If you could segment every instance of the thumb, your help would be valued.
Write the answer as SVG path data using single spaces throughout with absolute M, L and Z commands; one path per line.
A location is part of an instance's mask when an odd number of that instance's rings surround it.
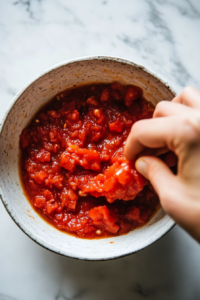
M 169 194 L 169 187 L 173 187 L 174 184 L 176 180 L 175 181 L 175 176 L 169 168 L 163 161 L 156 157 L 146 156 L 142 157 L 141 157 L 136 161 L 135 166 L 138 172 L 140 173 L 150 181 L 161 201 L 162 203 L 162 196 L 165 195 Z
M 145 156 L 138 159 L 135 164 L 136 169 L 151 182 L 151 183 L 159 197 L 161 205 L 166 212 L 181 226 L 193 236 L 197 240 L 200 242 L 200 208 L 199 201 L 195 201 L 198 199 L 198 196 L 192 197 L 193 193 L 197 193 L 193 189 L 189 189 L 189 187 L 181 182 L 178 177 L 174 175 L 165 163 L 156 157 Z

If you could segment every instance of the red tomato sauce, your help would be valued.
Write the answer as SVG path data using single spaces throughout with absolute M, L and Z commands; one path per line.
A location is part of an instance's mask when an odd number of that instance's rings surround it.
M 31 122 L 22 132 L 20 139 L 21 154 L 20 163 L 20 170 L 22 182 L 27 196 L 35 210 L 46 220 L 59 229 L 66 232 L 82 238 L 99 238 L 124 234 L 148 222 L 159 206 L 159 200 L 148 181 L 135 170 L 134 161 L 127 161 L 124 156 L 123 149 L 132 125 L 138 120 L 152 117 L 154 107 L 147 101 L 143 97 L 142 89 L 132 85 L 126 86 L 114 81 L 112 84 L 93 84 L 75 87 L 67 90 L 57 95 L 35 115 Z

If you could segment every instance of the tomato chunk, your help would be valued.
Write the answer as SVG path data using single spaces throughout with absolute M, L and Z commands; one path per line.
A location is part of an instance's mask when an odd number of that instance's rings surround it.
M 109 89 L 104 89 L 101 95 L 100 100 L 101 102 L 105 102 L 109 100 L 110 96 L 110 94 Z
M 74 147 L 74 145 L 69 145 L 71 146 L 67 149 L 70 154 L 71 152 L 71 157 L 73 157 L 75 161 L 75 164 L 77 164 L 81 166 L 85 169 L 87 170 L 89 169 L 99 171 L 101 168 L 100 161 L 100 157 L 99 153 L 95 150 L 92 150 L 84 148 Z
M 129 86 L 126 91 L 126 93 L 124 99 L 125 103 L 127 106 L 131 106 L 134 100 L 135 100 L 142 96 L 142 90 L 138 87 L 133 86 Z
M 40 195 L 36 196 L 35 195 L 34 202 L 34 206 L 38 208 L 44 207 L 44 206 L 46 203 L 46 198 L 43 196 L 38 196 Z
M 66 169 L 71 172 L 74 172 L 75 168 L 75 163 L 76 163 L 74 158 L 70 156 L 69 152 L 66 151 L 61 154 L 60 166 Z
M 122 132 L 123 128 L 123 123 L 118 120 L 114 121 L 116 122 L 110 123 L 109 124 L 110 131 Z
M 58 229 L 82 238 L 104 238 L 124 234 L 148 222 L 159 206 L 159 199 L 148 181 L 135 170 L 135 161 L 127 161 L 124 155 L 124 147 L 132 126 L 136 121 L 152 117 L 154 107 L 143 96 L 142 88 L 132 85 L 125 85 L 119 82 L 113 82 L 108 84 L 104 83 L 88 84 L 71 88 L 59 93 L 36 114 L 26 128 L 24 128 L 20 136 L 20 146 L 21 150 L 20 165 L 21 178 L 26 194 L 34 209 L 47 221 Z
M 76 207 L 77 202 L 78 198 L 78 197 L 75 192 L 71 189 L 67 190 L 65 187 L 62 192 L 60 197 L 61 201 L 61 202 L 62 207 L 66 207 L 66 208 L 74 210 Z
M 51 158 L 51 153 L 48 151 L 44 151 L 46 150 L 42 149 L 37 153 L 36 157 L 38 161 L 43 163 L 45 162 L 49 162 Z
M 44 171 L 40 171 L 38 172 L 33 175 L 32 176 L 37 183 L 40 184 L 44 183 L 46 178 L 48 177 L 48 174 Z
M 116 224 L 115 223 L 117 222 L 117 218 L 115 216 L 111 216 L 111 215 L 107 207 L 105 205 L 103 206 L 96 207 L 89 211 L 89 216 L 92 218 L 94 225 L 100 226 L 99 227 L 107 230 L 108 232 L 113 233 L 117 233 L 118 229 L 119 231 L 119 226 Z
M 139 208 L 136 207 L 136 206 L 132 206 L 134 207 L 131 207 L 128 211 L 126 215 L 126 219 L 127 218 L 131 221 L 140 221 L 140 212 Z

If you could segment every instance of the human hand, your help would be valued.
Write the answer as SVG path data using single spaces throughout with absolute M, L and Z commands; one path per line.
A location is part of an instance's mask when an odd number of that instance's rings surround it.
M 193 88 L 188 87 L 183 90 L 181 94 L 174 98 L 171 102 L 167 101 L 160 101 L 156 107 L 153 115 L 153 119 L 141 120 L 135 123 L 132 128 L 125 147 L 125 155 L 128 160 L 137 159 L 135 166 L 138 171 L 150 181 L 159 197 L 161 205 L 168 214 L 193 237 L 200 242 L 200 92 Z M 171 150 L 177 156 L 178 162 L 177 175 L 174 175 L 166 163 L 155 155 Z M 145 153 L 150 153 L 154 156 L 145 155 Z

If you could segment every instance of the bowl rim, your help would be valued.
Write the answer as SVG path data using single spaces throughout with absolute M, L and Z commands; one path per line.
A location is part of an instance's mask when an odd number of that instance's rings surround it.
M 0 138 L 4 127 L 5 123 L 10 113 L 13 106 L 18 100 L 23 93 L 36 81 L 43 76 L 54 70 L 63 66 L 83 61 L 102 60 L 113 61 L 126 64 L 140 69 L 149 74 L 155 78 L 166 87 L 167 87 L 170 92 L 175 96 L 176 94 L 174 90 L 159 76 L 151 70 L 141 65 L 126 59 L 113 56 L 99 55 L 94 55 L 92 56 L 86 56 L 70 59 L 54 65 L 36 76 L 23 87 L 13 98 L 5 111 L 0 124 Z M 136 253 L 154 243 L 169 232 L 176 224 L 175 221 L 170 218 L 170 223 L 166 229 L 157 237 L 153 238 L 150 243 L 141 247 L 136 250 L 130 251 L 128 253 L 120 254 L 114 256 L 110 256 L 103 258 L 93 258 L 83 257 L 75 255 L 74 256 L 70 255 L 66 255 L 64 252 L 56 250 L 52 247 L 50 247 L 47 243 L 36 238 L 25 226 L 20 223 L 18 219 L 13 212 L 8 203 L 5 196 L 4 196 L 2 188 L 0 182 L 0 197 L 3 204 L 7 212 L 12 219 L 19 228 L 30 238 L 36 243 L 46 249 L 52 252 L 63 256 L 68 257 L 75 259 L 89 261 L 104 261 L 116 259 Z

